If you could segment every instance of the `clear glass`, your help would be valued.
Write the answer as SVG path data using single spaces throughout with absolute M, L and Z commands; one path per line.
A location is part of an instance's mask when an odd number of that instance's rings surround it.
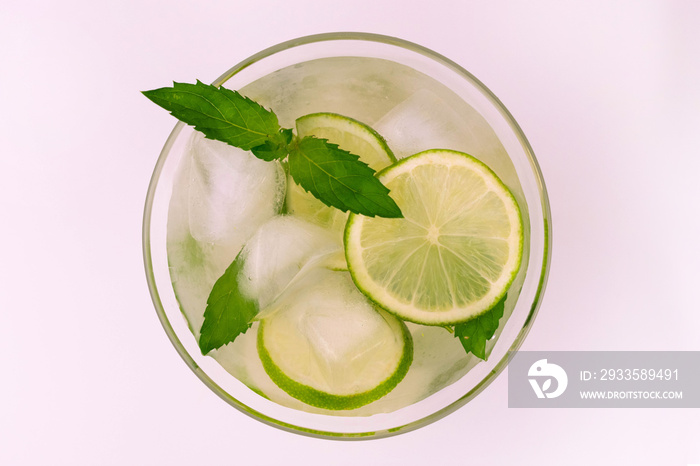
M 295 102 L 294 94 L 299 89 L 295 82 L 276 82 L 279 70 L 292 70 L 327 59 L 354 57 L 371 58 L 370 62 L 397 64 L 408 67 L 445 89 L 455 104 L 475 113 L 498 142 L 498 148 L 484 160 L 511 189 L 523 212 L 525 239 L 523 261 L 519 274 L 512 288 L 520 287 L 520 292 L 509 296 L 506 312 L 495 337 L 489 341 L 487 361 L 470 360 L 453 379 L 441 384 L 439 390 L 407 406 L 380 413 L 365 411 L 358 415 L 330 415 L 320 412 L 307 412 L 278 404 L 259 394 L 231 375 L 212 358 L 201 354 L 191 330 L 179 307 L 171 281 L 166 243 L 169 204 L 178 165 L 192 130 L 181 123 L 176 124 L 158 159 L 147 194 L 143 226 L 143 251 L 149 289 L 159 318 L 174 347 L 193 372 L 215 393 L 233 407 L 264 423 L 289 431 L 311 436 L 341 439 L 361 439 L 385 437 L 413 430 L 442 418 L 467 403 L 485 388 L 503 371 L 512 355 L 521 345 L 534 321 L 546 285 L 551 249 L 551 229 L 550 210 L 544 183 L 534 154 L 523 132 L 503 104 L 479 81 L 467 71 L 447 58 L 418 45 L 391 37 L 360 33 L 331 33 L 298 38 L 267 49 L 241 62 L 222 75 L 213 84 L 241 90 L 278 114 L 283 127 L 293 127 L 293 118 L 314 111 L 324 111 L 300 98 Z M 357 92 L 356 100 L 365 115 L 364 122 L 373 125 L 386 111 L 376 97 L 393 93 L 392 89 L 383 81 L 358 86 L 346 85 L 341 92 Z M 294 80 L 319 79 L 302 72 Z M 351 82 L 352 76 L 343 75 L 341 82 Z M 366 88 L 371 86 L 377 89 L 368 93 Z M 359 70 L 357 77 L 364 79 Z

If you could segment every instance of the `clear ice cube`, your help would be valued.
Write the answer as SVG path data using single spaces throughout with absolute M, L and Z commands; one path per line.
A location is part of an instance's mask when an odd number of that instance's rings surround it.
M 365 296 L 359 293 L 346 272 L 321 271 L 310 278 L 305 294 L 299 302 L 304 303 L 310 309 L 300 314 L 298 328 L 320 360 L 326 360 L 333 365 L 343 362 L 358 361 L 382 342 L 375 338 L 382 328 L 382 318 L 373 308 Z
M 384 115 L 374 126 L 375 130 L 384 137 L 397 158 L 403 158 L 428 149 L 450 149 L 465 152 L 478 158 L 495 151 L 503 151 L 501 143 L 484 119 L 472 108 L 464 104 L 456 109 L 440 96 L 426 89 L 419 89 Z
M 190 161 L 188 209 L 190 230 L 193 237 L 200 242 L 210 242 L 231 241 L 233 237 L 242 243 L 264 221 L 276 213 L 279 203 L 284 195 L 280 188 L 285 186 L 280 178 L 279 164 L 266 162 L 257 158 L 250 152 L 234 147 L 222 142 L 207 139 L 197 131 L 190 141 L 189 147 Z
M 193 333 L 198 337 L 208 296 L 213 285 L 239 253 L 245 242 L 260 226 L 280 210 L 286 189 L 286 178 L 279 162 L 265 162 L 256 158 L 250 153 L 217 141 L 205 139 L 201 133 L 194 132 L 188 144 L 175 177 L 168 214 L 167 249 L 172 282 L 178 300 Z
M 390 374 L 397 362 L 393 358 L 404 344 L 402 339 L 380 313 L 354 285 L 349 273 L 316 266 L 305 271 L 301 279 L 292 284 L 274 305 L 277 309 L 270 316 L 267 324 L 268 334 L 285 335 L 285 343 L 279 347 L 277 341 L 267 341 L 268 346 L 279 348 L 273 352 L 280 354 L 283 347 L 287 352 L 294 351 L 287 358 L 294 361 L 294 365 L 285 367 L 295 375 L 295 380 L 332 393 L 348 390 L 352 393 L 365 391 L 374 387 L 373 383 Z
M 242 293 L 257 300 L 261 309 L 266 308 L 284 289 L 310 259 L 340 250 L 342 246 L 329 231 L 292 216 L 276 216 L 264 223 L 246 244 L 241 253 L 244 263 L 239 281 Z

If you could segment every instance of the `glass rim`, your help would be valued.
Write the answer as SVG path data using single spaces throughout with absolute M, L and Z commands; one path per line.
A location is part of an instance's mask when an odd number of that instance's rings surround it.
M 494 366 L 489 373 L 466 393 L 448 405 L 424 417 L 390 429 L 379 431 L 346 433 L 311 429 L 275 419 L 243 403 L 224 390 L 202 370 L 184 346 L 170 323 L 157 288 L 152 259 L 150 239 L 152 210 L 157 185 L 167 158 L 177 137 L 185 126 L 184 122 L 178 121 L 168 137 L 158 158 L 151 177 L 145 201 L 142 225 L 142 243 L 145 272 L 150 294 L 158 317 L 169 339 L 184 362 L 207 387 L 231 406 L 263 423 L 282 430 L 311 437 L 340 440 L 360 440 L 384 438 L 412 431 L 443 418 L 468 403 L 496 379 L 509 363 L 529 332 L 540 307 L 550 270 L 552 238 L 551 210 L 544 179 L 530 143 L 514 117 L 496 95 L 476 77 L 460 65 L 433 50 L 409 41 L 391 36 L 364 32 L 332 32 L 303 36 L 282 42 L 267 48 L 239 62 L 213 81 L 213 85 L 219 86 L 237 73 L 266 58 L 286 50 L 315 43 L 333 41 L 359 41 L 379 43 L 394 46 L 417 53 L 441 64 L 475 84 L 508 124 L 520 143 L 529 163 L 536 182 L 542 209 L 544 239 L 542 265 L 535 295 L 525 322 L 507 352 Z

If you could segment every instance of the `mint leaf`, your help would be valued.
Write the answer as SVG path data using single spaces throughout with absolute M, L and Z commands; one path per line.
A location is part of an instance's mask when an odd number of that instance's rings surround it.
M 374 171 L 354 155 L 325 140 L 309 137 L 298 140 L 290 129 L 280 128 L 276 114 L 237 92 L 197 81 L 196 84 L 176 83 L 172 86 L 143 92 L 151 101 L 171 112 L 173 116 L 203 133 L 207 138 L 220 141 L 250 151 L 257 157 L 266 161 L 281 160 L 289 155 L 289 172 L 295 181 L 325 204 L 339 209 L 373 217 L 378 216 L 390 218 L 403 217 L 400 209 L 388 195 L 389 190 L 374 177 Z
M 216 281 L 208 298 L 203 322 L 200 333 L 199 345 L 201 352 L 205 355 L 209 352 L 233 341 L 238 335 L 247 331 L 259 311 L 257 300 L 253 300 L 243 296 L 239 290 L 238 279 L 244 264 L 244 261 L 240 253 L 220 278 Z
M 288 155 L 288 147 L 293 137 L 292 129 L 281 129 L 276 136 L 274 140 L 267 140 L 264 144 L 252 148 L 251 151 L 255 156 L 265 161 L 270 161 L 280 159 L 282 159 Z
M 388 195 L 389 191 L 374 175 L 374 170 L 359 160 L 359 157 L 344 150 L 324 139 L 306 137 L 289 145 L 289 171 L 295 182 L 327 205 L 346 211 L 373 217 L 400 218 L 402 214 L 398 206 Z
M 454 336 L 457 337 L 467 353 L 472 353 L 477 357 L 486 361 L 486 342 L 493 337 L 499 325 L 499 321 L 503 316 L 506 297 L 505 295 L 497 304 L 485 313 L 469 321 L 455 325 L 454 330 Z
M 256 147 L 270 143 L 283 141 L 278 120 L 275 114 L 253 101 L 232 90 L 198 82 L 196 84 L 174 83 L 172 87 L 163 88 L 142 92 L 145 96 L 158 105 L 171 112 L 173 116 L 205 134 L 208 138 L 222 141 L 245 150 L 250 150 Z

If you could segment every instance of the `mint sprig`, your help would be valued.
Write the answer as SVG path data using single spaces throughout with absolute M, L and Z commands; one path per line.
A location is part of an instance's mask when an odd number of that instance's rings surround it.
M 373 217 L 378 216 L 392 218 L 402 217 L 401 211 L 389 195 L 389 190 L 374 177 L 375 171 L 359 160 L 358 156 L 343 150 L 323 139 L 308 137 L 301 139 L 294 136 L 292 130 L 280 127 L 277 116 L 257 103 L 235 91 L 198 82 L 196 84 L 176 83 L 172 86 L 143 92 L 147 98 L 170 112 L 173 116 L 203 133 L 207 138 L 221 141 L 251 152 L 257 157 L 266 161 L 281 160 L 289 155 L 289 170 L 294 181 L 325 204 L 342 210 Z
M 505 301 L 507 296 L 504 296 L 499 302 L 486 312 L 466 322 L 454 325 L 454 336 L 458 338 L 467 353 L 471 353 L 475 356 L 485 361 L 487 359 L 486 354 L 486 342 L 494 336 L 499 324 L 499 320 L 503 317 Z

